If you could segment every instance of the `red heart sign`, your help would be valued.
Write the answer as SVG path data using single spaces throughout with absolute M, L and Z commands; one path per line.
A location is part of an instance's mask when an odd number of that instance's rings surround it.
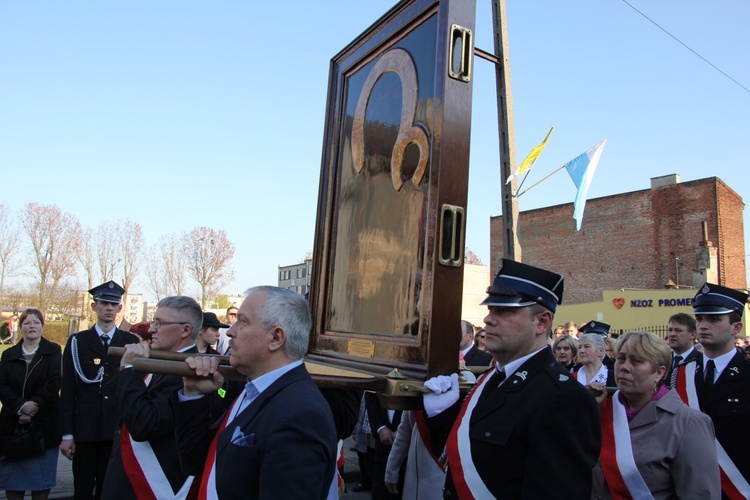
M 622 308 L 624 304 L 624 298 L 616 298 L 612 300 L 614 306 L 618 309 Z

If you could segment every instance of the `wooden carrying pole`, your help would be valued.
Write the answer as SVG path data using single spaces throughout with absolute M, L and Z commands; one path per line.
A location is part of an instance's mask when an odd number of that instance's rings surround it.
M 307 362 L 306 365 L 313 380 L 319 388 L 334 389 L 360 389 L 378 393 L 379 397 L 384 397 L 383 401 L 390 409 L 413 410 L 421 408 L 421 394 L 428 391 L 419 380 L 400 380 L 378 374 L 364 374 L 360 372 L 352 372 L 348 375 L 333 375 L 315 371 L 326 368 L 321 365 Z M 206 356 L 193 353 L 178 353 L 167 351 L 150 351 L 150 358 L 141 357 L 133 359 L 133 369 L 138 372 L 190 377 L 195 377 L 195 372 L 183 361 L 189 357 Z M 220 355 L 219 371 L 226 380 L 243 382 L 248 379 L 228 364 L 228 357 Z M 108 352 L 109 356 L 120 357 L 126 352 L 123 347 L 109 347 Z M 476 374 L 481 374 L 490 368 L 472 366 L 466 368 Z M 471 385 L 462 383 L 460 388 L 464 394 L 470 389 Z M 608 388 L 611 395 L 617 388 Z
M 139 372 L 164 374 L 185 377 L 196 377 L 195 372 L 184 362 L 188 357 L 211 356 L 194 353 L 179 353 L 168 351 L 151 350 L 148 358 L 138 357 L 133 360 L 133 369 Z M 342 389 L 353 388 L 376 391 L 382 390 L 386 383 L 386 377 L 379 375 L 365 375 L 353 372 L 349 375 L 331 374 L 317 372 L 319 365 L 308 363 L 307 368 L 316 384 L 322 388 L 338 388 Z M 247 381 L 247 377 L 236 371 L 234 367 L 229 365 L 229 358 L 225 356 L 218 356 L 219 360 L 218 370 L 225 379 L 235 381 Z M 110 356 L 122 357 L 126 348 L 118 347 L 109 347 L 108 352 Z

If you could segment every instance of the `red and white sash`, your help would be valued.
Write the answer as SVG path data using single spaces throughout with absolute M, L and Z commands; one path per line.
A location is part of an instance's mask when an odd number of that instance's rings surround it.
M 424 450 L 426 451 L 438 467 L 443 471 L 444 465 L 439 458 L 433 452 L 431 448 L 431 435 L 425 421 L 423 412 L 419 411 L 414 411 L 413 414 L 415 425 L 419 434 Z
M 336 475 L 337 489 L 341 495 L 343 491 L 345 485 L 345 481 L 340 472 L 345 464 L 344 444 L 343 440 L 339 439 L 337 445 Z
M 171 499 L 180 500 L 187 498 L 194 476 L 189 475 L 179 492 L 175 494 L 149 442 L 140 442 L 133 440 L 124 423 L 121 430 L 120 446 L 121 456 L 126 474 L 137 498 L 151 500 Z M 144 375 L 144 384 L 148 386 L 153 376 L 152 372 Z
M 601 468 L 613 498 L 636 499 L 649 499 L 653 498 L 635 463 L 631 443 L 629 427 L 625 409 L 619 399 L 619 390 L 611 397 L 606 399 L 601 406 L 600 412 L 602 428 L 602 440 L 600 456 Z
M 449 470 L 460 499 L 493 498 L 494 496 L 489 490 L 479 475 L 474 465 L 471 455 L 471 441 L 469 435 L 469 426 L 471 415 L 488 381 L 495 370 L 490 370 L 482 376 L 464 402 L 450 433 L 446 446 L 446 451 L 448 458 Z
M 216 488 L 216 472 L 215 467 L 216 463 L 218 439 L 220 435 L 226 427 L 229 422 L 235 418 L 242 404 L 245 394 L 245 390 L 240 394 L 236 399 L 232 406 L 227 412 L 210 445 L 201 480 L 198 496 L 198 500 L 218 500 L 218 494 Z
M 173 499 L 178 500 L 186 499 L 194 477 L 189 475 L 179 492 L 175 493 L 148 441 L 138 442 L 133 440 L 124 424 L 121 433 L 121 455 L 126 474 L 137 498 L 151 500 Z
M 737 468 L 720 443 L 716 438 L 715 442 L 721 477 L 721 485 L 723 493 L 732 500 L 737 500 L 750 498 L 750 485 Z M 678 371 L 676 389 L 682 400 L 692 408 L 701 411 L 697 394 L 695 383 L 696 363 L 692 362 L 678 366 Z

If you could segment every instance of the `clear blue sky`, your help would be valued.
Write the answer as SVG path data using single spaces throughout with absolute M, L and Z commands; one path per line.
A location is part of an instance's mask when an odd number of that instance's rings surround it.
M 203 225 L 225 230 L 237 246 L 235 282 L 226 291 L 234 294 L 256 284 L 276 284 L 277 266 L 292 264 L 312 250 L 329 64 L 330 59 L 395 3 L 391 0 L 344 0 L 252 2 L 158 1 L 60 2 L 0 1 L 0 167 L 3 199 L 17 210 L 30 201 L 55 205 L 76 215 L 87 227 L 128 217 L 143 225 L 149 246 L 164 234 Z M 588 198 L 649 188 L 651 177 L 679 173 L 684 181 L 717 175 L 748 201 L 750 194 L 746 173 L 750 160 L 747 144 L 750 95 L 619 0 L 507 0 L 517 158 L 520 162 L 554 124 L 556 129 L 527 182 L 527 187 L 606 137 L 608 141 Z M 742 0 L 699 1 L 695 0 L 629 1 L 633 5 L 743 85 L 750 88 L 750 2 Z M 467 244 L 489 266 L 489 218 L 501 212 L 494 71 L 488 62 L 476 59 Z M 563 171 L 520 198 L 521 210 L 572 202 L 577 190 Z M 476 47 L 492 52 L 491 0 L 477 1 Z

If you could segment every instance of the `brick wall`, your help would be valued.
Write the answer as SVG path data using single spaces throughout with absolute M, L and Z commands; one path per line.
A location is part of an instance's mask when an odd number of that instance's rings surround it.
M 668 280 L 676 281 L 678 271 L 680 285 L 699 286 L 692 282 L 692 272 L 697 270 L 697 250 L 702 240 L 702 221 L 707 222 L 708 238 L 719 250 L 719 277 L 722 285 L 738 288 L 745 288 L 745 274 L 743 214 L 744 205 L 740 197 L 718 178 L 714 177 L 645 190 L 588 200 L 581 231 L 576 233 L 572 203 L 520 212 L 518 230 L 524 262 L 563 274 L 565 279 L 564 303 L 577 303 L 601 300 L 601 291 L 607 289 L 632 288 L 663 288 Z M 503 254 L 502 217 L 493 217 L 490 222 L 492 271 Z

